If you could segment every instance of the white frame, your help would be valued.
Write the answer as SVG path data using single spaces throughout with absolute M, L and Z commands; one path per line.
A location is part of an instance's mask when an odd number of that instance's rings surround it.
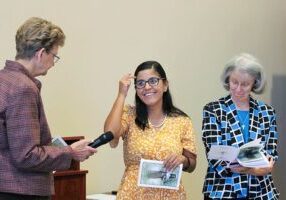
M 170 189 L 178 190 L 180 185 L 182 170 L 182 164 L 180 165 L 171 172 L 166 172 L 166 174 L 162 180 L 162 177 L 152 178 L 152 180 L 145 177 L 143 176 L 145 176 L 147 172 L 145 169 L 155 168 L 161 172 L 165 170 L 164 169 L 163 161 L 141 159 L 140 164 L 138 180 L 138 186 L 145 187 L 159 188 Z M 173 179 L 171 185 L 167 182 L 164 182 L 164 178 L 166 178 L 166 176 L 174 176 L 176 177 L 171 179 Z

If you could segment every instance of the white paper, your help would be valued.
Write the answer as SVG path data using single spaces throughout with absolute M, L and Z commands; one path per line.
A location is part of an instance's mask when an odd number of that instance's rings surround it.
M 212 145 L 210 150 L 208 154 L 208 158 L 210 159 L 221 160 L 228 162 L 230 167 L 231 164 L 237 162 L 242 166 L 247 167 L 269 167 L 269 162 L 265 155 L 261 152 L 263 146 L 261 143 L 260 145 L 261 139 L 257 139 L 257 140 L 252 141 L 243 145 L 239 148 L 230 146 L 222 145 Z M 235 165 L 231 166 L 234 167 Z
M 167 172 L 164 167 L 163 162 L 163 161 L 141 159 L 139 171 L 138 182 L 138 186 L 145 187 L 161 188 L 178 190 L 180 183 L 182 171 L 182 164 L 180 165 L 172 171 L 171 172 Z
M 209 159 L 222 160 L 226 161 L 231 162 L 235 161 L 239 152 L 239 149 L 235 147 L 224 145 L 212 145 L 210 150 L 208 154 L 208 157 Z
M 115 195 L 103 194 L 92 194 L 94 195 L 90 195 L 86 196 L 86 200 L 116 200 L 116 196 Z
M 67 144 L 63 139 L 61 136 L 57 136 L 53 137 L 52 141 L 52 145 L 55 146 L 62 147 L 67 146 Z

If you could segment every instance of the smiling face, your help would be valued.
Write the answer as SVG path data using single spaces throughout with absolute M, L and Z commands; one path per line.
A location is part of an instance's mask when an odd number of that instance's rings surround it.
M 161 108 L 162 108 L 163 100 L 163 93 L 167 91 L 168 85 L 166 81 L 162 79 L 161 78 L 159 74 L 152 69 L 145 69 L 147 70 L 143 70 L 138 73 L 136 78 L 136 82 L 145 82 L 145 86 L 141 88 L 136 88 L 136 92 L 138 96 L 144 104 L 148 107 L 153 107 L 157 106 Z M 159 78 L 158 83 L 158 85 L 154 85 L 154 78 Z
M 239 70 L 238 71 L 237 69 L 233 71 L 229 77 L 229 89 L 231 96 L 234 101 L 241 102 L 247 102 L 249 101 L 249 97 L 253 87 L 254 83 L 254 78 L 246 72 Z

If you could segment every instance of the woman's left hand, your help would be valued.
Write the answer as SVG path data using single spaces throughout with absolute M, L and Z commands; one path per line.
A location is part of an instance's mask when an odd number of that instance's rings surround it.
M 164 165 L 167 171 L 171 171 L 175 169 L 175 168 L 181 164 L 183 164 L 186 158 L 182 155 L 172 154 L 168 156 L 164 161 Z

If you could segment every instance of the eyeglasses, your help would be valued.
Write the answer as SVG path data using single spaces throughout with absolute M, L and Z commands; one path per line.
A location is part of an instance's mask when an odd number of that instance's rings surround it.
M 240 81 L 230 79 L 229 82 L 229 84 L 230 88 L 235 89 L 239 88 L 238 87 L 239 85 L 241 89 L 246 90 L 250 88 L 252 88 L 253 84 L 253 83 L 249 81 L 239 82 Z
M 137 89 L 141 89 L 145 87 L 147 82 L 148 82 L 148 84 L 152 87 L 156 86 L 158 85 L 160 80 L 164 79 L 165 78 L 152 77 L 147 80 L 136 80 L 135 82 L 135 86 Z
M 60 57 L 55 54 L 51 52 L 48 52 L 53 55 L 54 59 L 54 63 L 57 63 L 60 59 Z

